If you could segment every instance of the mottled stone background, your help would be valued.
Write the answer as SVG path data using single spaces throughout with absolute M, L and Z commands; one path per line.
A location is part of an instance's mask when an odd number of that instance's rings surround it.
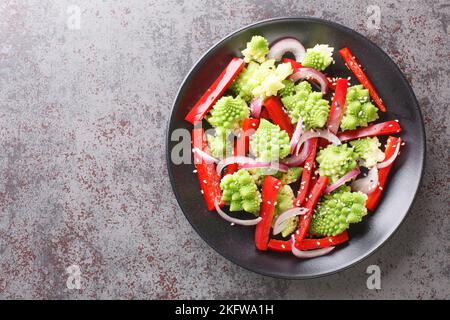
M 243 1 L 124 1 L 19 1 L 2 0 L 0 8 L 0 298 L 226 298 L 450 298 L 449 138 L 450 64 L 450 2 L 445 0 L 435 1 Z M 422 107 L 427 130 L 428 154 L 424 182 L 412 211 L 404 224 L 385 246 L 367 260 L 348 270 L 326 278 L 304 281 L 290 281 L 268 278 L 244 270 L 225 260 L 205 244 L 187 222 L 173 196 L 164 160 L 165 130 L 172 102 L 183 77 L 203 52 L 222 37 L 236 29 L 259 20 L 274 17 L 300 15 L 319 17 L 335 21 L 355 29 L 373 40 L 395 60 L 408 78 Z M 366 288 L 366 267 L 377 263 L 382 269 L 382 289 L 374 292 Z M 81 269 L 81 290 L 69 290 L 66 286 L 66 267 L 76 263 Z M 381 7 L 381 30 L 367 29 L 367 7 L 373 4 Z M 67 27 L 69 5 L 77 5 L 81 10 L 80 30 L 74 30 Z

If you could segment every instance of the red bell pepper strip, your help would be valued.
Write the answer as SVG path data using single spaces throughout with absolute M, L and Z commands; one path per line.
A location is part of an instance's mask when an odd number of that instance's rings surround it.
M 240 166 L 236 163 L 234 163 L 227 166 L 224 171 L 225 172 L 224 175 L 233 174 L 238 171 L 239 167 Z M 236 141 L 234 141 L 234 148 L 233 155 L 236 156 L 238 155 L 238 142 Z
M 300 218 L 300 224 L 298 230 L 296 234 L 296 242 L 297 240 L 300 244 L 306 236 L 309 230 L 310 222 L 313 215 L 314 210 L 324 190 L 327 186 L 328 182 L 328 177 L 322 175 L 317 181 L 311 191 L 308 197 L 305 202 L 306 203 L 305 208 L 310 209 L 307 213 Z
M 337 134 L 337 137 L 343 142 L 356 139 L 368 137 L 388 135 L 398 133 L 402 131 L 399 122 L 395 120 L 390 120 L 392 121 L 388 121 L 353 130 L 345 131 Z
M 294 129 L 291 121 L 288 115 L 283 109 L 283 104 L 278 96 L 272 96 L 265 100 L 264 105 L 267 110 L 272 121 L 276 124 L 283 130 L 284 130 L 288 133 L 289 137 L 293 137 L 292 136 Z
M 326 75 L 328 86 L 328 87 L 331 91 L 335 91 L 336 89 L 337 81 L 338 79 L 331 77 Z
M 259 125 L 259 119 L 250 118 L 246 118 L 243 123 L 243 125 L 240 136 L 235 143 L 234 148 L 234 156 L 246 156 L 249 150 L 249 140 L 250 136 L 256 131 Z M 238 171 L 240 165 L 236 164 L 232 164 L 228 166 L 227 165 L 226 169 L 226 174 L 232 174 Z
M 341 78 L 337 80 L 336 85 L 335 94 L 333 98 L 329 115 L 326 126 L 327 126 L 328 130 L 334 134 L 338 133 L 339 126 L 343 116 L 345 108 L 346 98 L 348 86 L 348 79 L 343 79 Z
M 258 128 L 260 120 L 258 119 L 250 118 L 246 118 L 243 123 L 241 134 L 238 140 L 238 144 L 237 146 L 238 152 L 237 156 L 246 156 L 249 150 L 249 141 L 250 137 Z
M 282 59 L 283 63 L 290 63 L 292 68 L 293 68 L 293 69 L 295 73 L 298 69 L 303 68 L 302 64 L 292 59 L 286 58 L 284 58 Z
M 379 184 L 377 188 L 368 195 L 368 199 L 366 201 L 366 205 L 367 209 L 373 211 L 375 210 L 380 199 L 386 184 L 389 173 L 392 167 L 393 163 L 385 168 L 378 169 L 378 174 Z M 385 159 L 389 159 L 394 153 L 397 147 L 397 145 L 402 143 L 402 139 L 400 138 L 390 136 L 387 141 L 385 152 Z
M 307 158 L 305 162 L 301 180 L 300 187 L 296 200 L 294 202 L 295 206 L 300 207 L 303 203 L 309 191 L 311 183 L 311 179 L 315 169 L 315 161 L 318 143 L 318 138 L 312 138 L 311 141 L 311 151 Z
M 231 61 L 211 86 L 207 90 L 198 101 L 184 119 L 193 124 L 194 124 L 202 120 L 209 110 L 222 95 L 243 68 L 244 66 L 244 62 L 242 59 L 234 57 Z
M 271 121 L 270 116 L 266 108 L 263 107 L 260 115 L 260 119 L 265 119 L 269 121 Z
M 208 211 L 214 210 L 216 201 L 221 202 L 222 193 L 220 187 L 220 183 L 221 177 L 216 171 L 216 165 L 213 163 L 208 163 L 198 157 L 194 155 L 194 163 L 197 173 L 198 178 L 207 207 Z M 193 144 L 193 148 L 198 148 L 206 153 L 211 154 L 207 144 L 205 137 L 203 128 L 195 128 L 192 130 Z
M 347 231 L 345 231 L 338 235 L 334 236 L 326 237 L 318 239 L 306 239 L 302 240 L 300 244 L 296 243 L 296 247 L 300 250 L 311 250 L 329 247 L 338 245 L 346 242 L 350 239 Z M 280 252 L 291 252 L 291 241 L 271 239 L 269 242 L 268 247 L 269 250 Z
M 382 112 L 386 112 L 387 110 L 382 100 L 375 89 L 373 85 L 361 67 L 358 63 L 356 59 L 347 47 L 345 47 L 341 49 L 340 48 L 339 53 L 345 62 L 347 66 L 353 73 L 360 83 L 368 90 L 371 97 L 377 106 Z
M 268 247 L 269 237 L 271 227 L 275 209 L 275 205 L 277 197 L 278 191 L 281 186 L 281 182 L 277 179 L 271 176 L 266 176 L 263 184 L 262 191 L 262 202 L 260 211 L 259 216 L 263 219 L 256 225 L 255 238 L 255 244 L 257 249 L 265 251 Z

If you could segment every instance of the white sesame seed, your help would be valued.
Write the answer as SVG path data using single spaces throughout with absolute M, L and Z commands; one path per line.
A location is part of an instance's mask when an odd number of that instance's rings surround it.
M 318 241 L 316 242 L 317 246 L 320 246 L 320 242 Z
M 236 224 L 234 223 L 229 224 L 232 226 L 233 226 Z
M 204 194 L 204 191 L 202 190 L 200 190 L 201 194 Z
M 197 173 L 197 170 L 193 170 L 193 173 Z
M 382 188 L 380 185 L 379 190 L 383 190 L 383 186 Z
M 206 184 L 207 184 L 207 180 L 203 180 L 203 183 Z
M 271 201 L 267 201 L 267 204 L 270 205 L 271 205 Z
M 332 243 L 332 239 L 328 239 L 329 242 Z
M 284 249 L 285 249 L 285 245 L 283 244 L 280 246 Z

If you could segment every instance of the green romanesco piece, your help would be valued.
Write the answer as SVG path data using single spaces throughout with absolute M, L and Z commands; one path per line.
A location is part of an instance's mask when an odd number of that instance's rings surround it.
M 284 106 L 287 110 L 292 122 L 296 123 L 301 116 L 305 129 L 318 128 L 324 127 L 328 118 L 330 108 L 327 100 L 323 99 L 323 93 L 313 91 L 311 86 L 307 81 L 303 81 L 295 86 L 295 94 L 282 97 L 282 101 Z
M 270 73 L 261 83 L 261 84 L 253 89 L 252 93 L 254 97 L 259 97 L 264 98 L 277 95 L 278 91 L 284 88 L 283 80 L 284 80 L 294 72 L 290 63 L 282 63 L 277 66 L 274 72 Z
M 232 150 L 233 150 L 231 141 L 229 139 L 229 134 L 230 132 L 225 129 L 217 128 L 215 135 L 207 135 L 207 139 L 209 147 L 213 156 L 219 158 L 224 158 L 228 156 L 232 155 Z
M 318 155 L 316 159 L 319 165 L 319 174 L 322 176 L 326 176 L 330 178 L 331 182 L 335 182 L 356 167 L 357 163 L 356 164 L 357 155 L 354 151 L 352 147 L 349 147 L 346 143 L 341 145 L 330 145 L 323 149 L 319 151 Z
M 247 170 L 242 170 L 242 169 L 233 174 L 225 175 L 222 179 L 220 185 L 222 192 L 222 201 L 230 205 L 230 211 L 244 211 L 255 214 L 259 212 L 261 200 L 261 196 L 256 185 Z
M 294 193 L 291 187 L 287 185 L 283 185 L 279 190 L 277 196 L 276 204 L 273 222 L 275 222 L 276 218 L 282 213 L 291 208 L 293 208 L 293 203 L 295 198 Z M 292 217 L 286 222 L 286 226 L 282 231 L 281 236 L 286 237 L 290 234 L 296 230 L 297 225 L 298 221 L 298 217 Z
M 334 236 L 339 234 L 348 229 L 350 224 L 360 222 L 367 213 L 365 203 L 367 199 L 366 195 L 360 192 L 351 192 L 349 186 L 342 186 L 330 194 L 325 196 L 321 202 L 317 206 L 311 221 L 309 232 L 314 235 L 329 236 Z
M 250 112 L 246 102 L 242 98 L 238 97 L 234 98 L 231 96 L 224 96 L 217 101 L 211 110 L 207 120 L 213 127 L 225 129 L 231 129 L 239 127 L 243 120 L 249 116 Z
M 284 88 L 280 90 L 279 91 L 279 95 L 282 97 L 293 95 L 296 93 L 296 86 L 294 82 L 290 80 L 286 79 L 287 80 L 283 80 L 282 83 L 284 86 Z
M 349 87 L 346 98 L 346 105 L 343 118 L 340 126 L 343 131 L 356 129 L 358 127 L 363 127 L 367 126 L 369 122 L 375 121 L 378 117 L 378 110 L 370 100 L 369 92 L 361 85 L 354 85 L 356 86 Z
M 250 138 L 250 151 L 258 160 L 266 162 L 277 161 L 286 157 L 290 151 L 290 140 L 286 131 L 280 129 L 280 127 L 264 119 L 262 119 L 258 128 L 254 134 Z
M 253 95 L 252 91 L 257 87 L 276 69 L 275 64 L 275 60 L 271 59 L 272 60 L 267 60 L 261 64 L 252 61 L 241 71 L 237 77 L 233 82 L 230 87 L 232 91 L 243 99 L 248 102 L 253 99 Z
M 265 61 L 266 57 L 269 52 L 269 44 L 267 40 L 263 37 L 261 36 L 253 36 L 250 42 L 247 43 L 247 47 L 242 52 L 242 53 L 244 57 L 244 61 L 247 63 L 254 61 L 261 63 Z
M 279 178 L 280 181 L 284 184 L 291 184 L 297 182 L 300 177 L 302 173 L 303 169 L 302 167 L 290 167 L 287 172 L 281 174 Z
M 313 68 L 317 70 L 322 71 L 328 67 L 333 61 L 333 54 L 334 48 L 327 45 L 318 44 L 312 48 L 307 49 L 306 53 L 303 59 L 302 64 L 303 66 Z
M 376 136 L 372 138 L 365 138 L 351 141 L 349 145 L 353 146 L 354 150 L 358 157 L 364 160 L 366 167 L 371 167 L 375 166 L 379 162 L 384 160 L 385 156 L 384 152 L 379 148 L 381 144 Z

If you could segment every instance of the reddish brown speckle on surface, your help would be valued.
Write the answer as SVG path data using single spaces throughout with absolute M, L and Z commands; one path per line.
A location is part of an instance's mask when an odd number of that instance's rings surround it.
M 69 299 L 150 299 L 214 298 L 231 299 L 256 298 L 450 298 L 449 144 L 450 59 L 450 8 L 445 0 L 414 2 L 394 0 L 387 4 L 378 1 L 381 11 L 380 30 L 367 30 L 367 1 L 218 1 L 55 1 L 7 1 L 0 2 L 0 288 L 0 298 Z M 325 18 L 352 27 L 374 41 L 392 57 L 408 78 L 420 102 L 427 130 L 428 150 L 424 182 L 410 216 L 390 241 L 366 261 L 346 271 L 325 278 L 306 281 L 290 281 L 267 278 L 241 269 L 218 255 L 202 241 L 184 218 L 172 193 L 164 160 L 165 130 L 174 97 L 183 78 L 196 60 L 214 43 L 229 33 L 248 24 L 265 18 L 304 15 Z M 378 291 L 367 290 L 365 269 L 371 264 L 378 264 L 382 271 L 382 289 Z M 79 265 L 81 273 L 81 290 L 68 290 L 66 267 Z M 81 7 L 80 31 L 67 28 L 67 6 L 77 4 Z

